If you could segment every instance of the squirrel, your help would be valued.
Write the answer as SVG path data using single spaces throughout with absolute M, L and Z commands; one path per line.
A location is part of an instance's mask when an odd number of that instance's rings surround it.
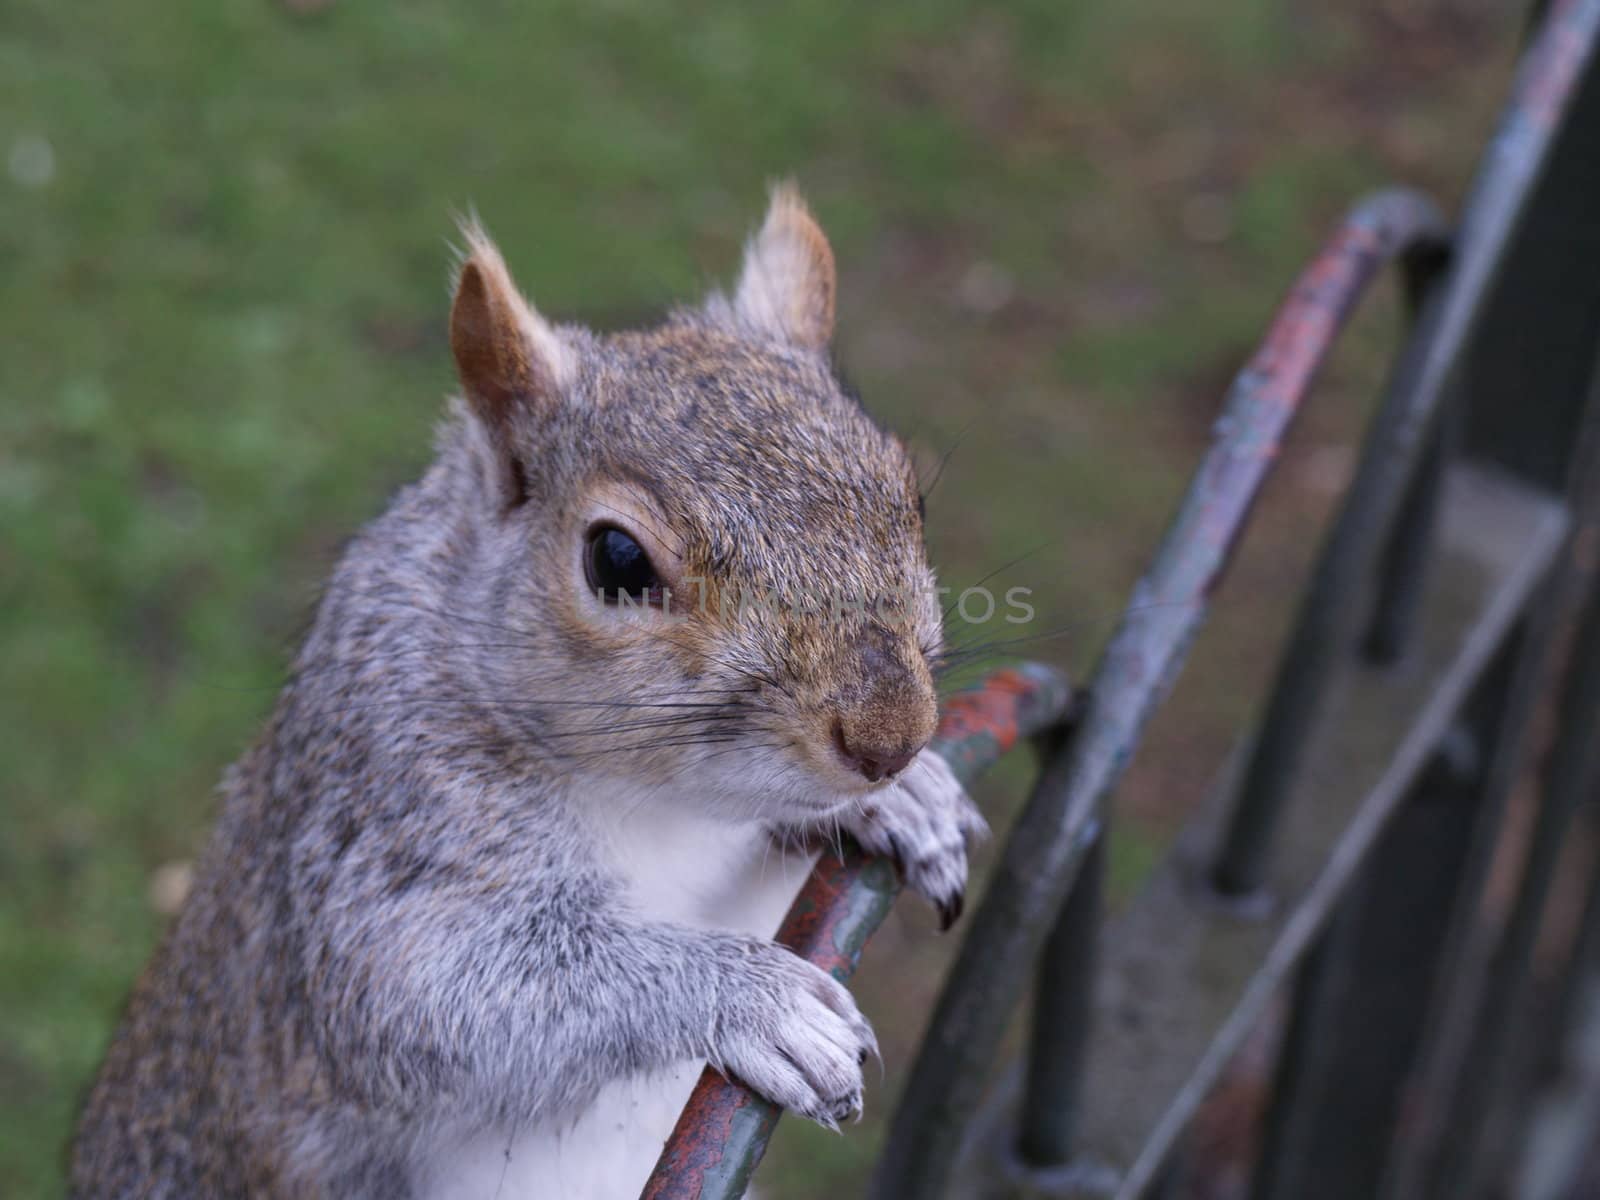
M 877 1042 L 847 989 L 771 938 L 820 850 L 843 833 L 897 862 L 906 881 L 951 920 L 960 912 L 969 844 L 984 823 L 948 767 L 931 749 L 942 629 L 925 552 L 920 485 L 904 443 L 871 419 L 831 365 L 836 272 L 829 243 L 792 184 L 778 185 L 735 286 L 646 330 L 604 334 L 546 320 L 518 291 L 495 244 L 469 221 L 448 326 L 459 379 L 426 473 L 353 539 L 334 570 L 264 733 L 224 776 L 219 816 L 184 904 L 136 985 L 87 1100 L 71 1150 L 71 1192 L 79 1197 L 620 1197 L 637 1195 L 706 1062 L 783 1107 L 831 1128 L 862 1111 L 862 1067 Z M 872 604 L 788 604 L 823 590 Z

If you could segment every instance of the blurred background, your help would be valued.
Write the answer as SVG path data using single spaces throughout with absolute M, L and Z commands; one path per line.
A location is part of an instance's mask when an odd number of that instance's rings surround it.
M 712 5 L 224 0 L 82 6 L 8 0 L 0 14 L 0 1059 L 0 1196 L 58 1195 L 66 1140 L 81 1092 L 211 819 L 216 778 L 259 728 L 320 581 L 343 540 L 421 467 L 452 375 L 444 330 L 453 215 L 475 206 L 543 311 L 614 329 L 727 280 L 773 176 L 795 175 L 833 239 L 841 271 L 838 352 L 869 407 L 944 470 L 929 505 L 934 561 L 957 588 L 1024 554 L 998 581 L 1035 590 L 1032 655 L 1086 672 L 1204 444 L 1222 396 L 1304 257 L 1366 187 L 1396 179 L 1457 199 L 1506 89 L 1524 5 L 1473 0 L 1081 0 L 1077 3 Z M 1134 889 L 1249 719 L 1396 328 L 1397 298 L 1388 291 L 1360 317 L 1298 429 L 1191 665 L 1119 795 L 1112 896 Z M 858 986 L 884 1044 L 888 1078 L 869 1089 L 867 1121 L 841 1137 L 785 1121 L 762 1178 L 778 1200 L 857 1194 L 953 943 L 908 899 L 869 952 Z M 986 797 L 1002 824 L 1023 767 L 1014 762 Z

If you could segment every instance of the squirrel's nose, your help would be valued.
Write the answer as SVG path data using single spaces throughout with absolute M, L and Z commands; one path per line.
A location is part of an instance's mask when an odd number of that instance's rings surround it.
M 833 727 L 833 739 L 836 752 L 847 765 L 858 772 L 870 782 L 879 782 L 898 774 L 913 760 L 921 747 L 887 746 L 874 744 L 870 738 L 863 738 L 848 731 L 843 721 L 835 720 Z

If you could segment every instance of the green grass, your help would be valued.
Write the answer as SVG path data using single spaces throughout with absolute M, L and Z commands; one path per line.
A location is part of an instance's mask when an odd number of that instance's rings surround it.
M 1337 18 L 1306 4 L 1113 0 L 974 8 L 956 3 L 789 6 L 338 2 L 304 18 L 269 0 L 75 6 L 11 0 L 0 27 L 0 732 L 0 1195 L 53 1196 L 72 1114 L 126 989 L 161 926 L 145 895 L 153 868 L 194 853 L 208 822 L 215 778 L 257 728 L 309 600 L 338 543 L 420 464 L 450 376 L 443 331 L 451 215 L 476 207 L 541 307 L 609 322 L 686 297 L 729 272 L 770 177 L 797 174 L 832 234 L 843 270 L 840 351 L 870 403 L 932 458 L 961 442 L 933 502 L 936 556 L 956 584 L 1045 541 L 1048 547 L 1008 577 L 1038 590 L 1041 629 L 1068 628 L 1038 652 L 1084 669 L 1201 446 L 1217 398 L 1304 254 L 1347 201 L 1392 171 L 1453 188 L 1476 152 L 1510 52 L 1505 27 L 1396 32 L 1364 4 Z M 1130 779 L 1117 886 L 1130 889 L 1181 806 L 1169 777 L 1202 775 L 1249 712 L 1231 664 L 1268 661 L 1259 618 L 1282 605 L 1274 587 L 1244 591 L 1177 696 L 1176 731 Z M 914 910 L 896 919 L 862 982 L 888 1052 L 891 1085 L 871 1098 L 881 1119 L 949 950 Z M 767 1182 L 780 1198 L 856 1193 L 881 1127 L 876 1118 L 841 1140 L 786 1122 Z M 1287 482 L 1245 571 L 1264 581 L 1300 553 L 1322 509 Z M 1357 411 L 1382 337 L 1373 332 L 1334 378 Z M 998 312 L 963 298 L 976 264 L 1006 290 Z M 1309 444 L 1348 437 L 1350 415 L 1312 419 Z

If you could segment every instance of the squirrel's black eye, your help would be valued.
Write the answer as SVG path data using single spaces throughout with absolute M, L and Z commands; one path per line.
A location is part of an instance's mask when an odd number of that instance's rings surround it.
M 588 585 L 608 604 L 618 604 L 624 595 L 636 604 L 661 604 L 664 590 L 655 568 L 644 550 L 633 537 L 615 526 L 600 524 L 589 531 L 585 562 Z

